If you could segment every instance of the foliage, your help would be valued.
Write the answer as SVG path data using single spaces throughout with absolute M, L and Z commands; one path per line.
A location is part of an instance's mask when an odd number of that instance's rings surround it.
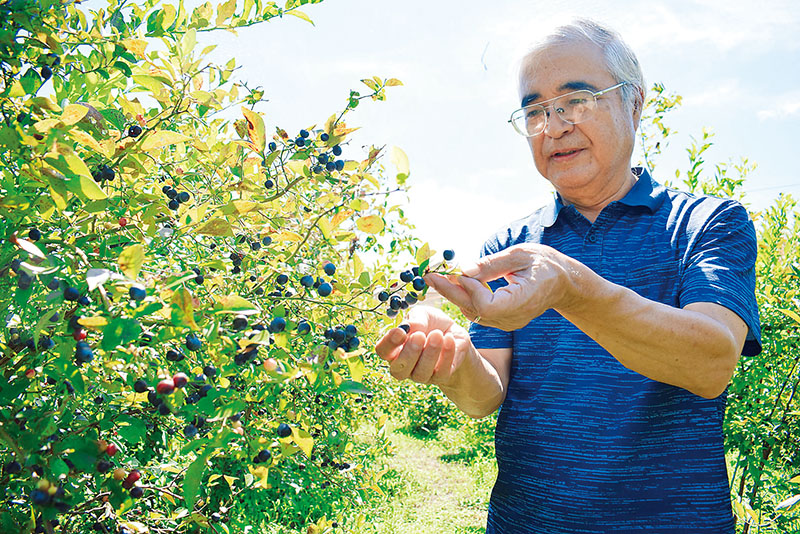
M 264 92 L 232 80 L 236 61 L 212 66 L 196 48 L 198 32 L 246 27 L 288 14 L 310 20 L 300 7 L 320 0 L 288 0 L 284 6 L 250 0 L 203 4 L 192 10 L 152 0 L 132 2 L 109 1 L 107 7 L 88 14 L 73 2 L 57 0 L 7 0 L 0 3 L 0 158 L 0 304 L 5 314 L 0 336 L 0 459 L 4 492 L 0 532 L 86 532 L 224 532 L 281 528 L 326 532 L 378 489 L 381 475 L 369 460 L 386 452 L 385 417 L 368 401 L 386 385 L 385 373 L 373 370 L 369 356 L 375 333 L 400 320 L 388 318 L 375 294 L 387 287 L 401 298 L 412 285 L 391 281 L 392 259 L 404 250 L 426 265 L 431 251 L 417 246 L 389 192 L 401 190 L 409 173 L 406 155 L 393 151 L 397 175 L 388 177 L 381 148 L 372 147 L 359 157 L 347 145 L 346 114 L 364 99 L 382 100 L 395 79 L 367 78 L 368 94 L 351 91 L 342 112 L 290 134 L 278 126 L 272 135 L 258 110 Z M 373 426 L 372 440 L 353 440 L 355 428 Z M 364 265 L 366 256 L 379 258 L 374 266 Z M 226 119 L 239 108 L 241 119 Z
M 800 359 L 800 315 L 797 310 L 800 291 L 800 245 L 797 201 L 789 195 L 780 195 L 772 205 L 762 211 L 751 212 L 758 235 L 758 254 L 756 266 L 756 294 L 762 326 L 762 352 L 758 356 L 741 358 L 728 390 L 728 402 L 724 428 L 726 449 L 730 464 L 733 507 L 737 518 L 737 532 L 800 532 L 800 488 L 798 444 L 800 440 L 800 425 L 796 394 L 800 384 L 799 367 Z M 694 139 L 687 149 L 688 169 L 674 173 L 689 191 L 747 201 L 742 188 L 747 176 L 757 168 L 744 157 L 737 163 L 716 163 L 712 174 L 706 171 L 706 153 L 712 145 L 713 134 L 704 129 L 699 140 Z M 649 115 L 654 124 L 643 124 L 652 148 L 660 146 L 658 136 L 672 133 L 663 123 L 663 114 L 656 113 Z M 664 96 L 662 88 L 656 91 L 652 104 L 656 110 L 670 110 L 680 103 L 679 97 Z

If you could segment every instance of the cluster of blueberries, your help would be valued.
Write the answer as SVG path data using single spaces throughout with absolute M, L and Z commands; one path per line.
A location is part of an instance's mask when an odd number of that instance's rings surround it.
M 335 159 L 342 155 L 342 149 L 340 145 L 334 145 L 331 149 L 330 153 L 324 152 L 317 156 L 317 163 L 313 166 L 312 171 L 315 174 L 321 174 L 326 171 L 328 172 L 343 171 L 345 163 L 342 159 Z M 291 141 L 296 146 L 302 148 L 306 146 L 311 146 L 312 142 L 309 140 L 310 134 L 306 129 L 301 129 L 298 137 Z M 278 149 L 276 142 L 270 142 L 268 148 L 272 153 Z M 271 179 L 267 179 L 264 184 L 267 189 L 274 187 L 274 183 Z M 330 138 L 327 133 L 322 133 L 319 138 L 323 142 L 327 142 Z
M 165 184 L 162 188 L 162 192 L 170 199 L 168 205 L 169 209 L 174 211 L 179 208 L 180 204 L 188 202 L 190 199 L 190 194 L 185 191 L 179 192 L 173 187 Z
M 360 344 L 360 340 L 357 336 L 358 332 L 355 325 L 351 324 L 345 326 L 339 325 L 335 328 L 329 328 L 324 332 L 324 336 L 328 340 L 328 348 L 334 352 L 337 348 L 341 348 L 347 352 L 350 352 L 357 349 Z
M 408 270 L 401 272 L 399 277 L 403 285 L 396 283 L 390 288 L 379 292 L 377 297 L 380 302 L 389 302 L 386 311 L 387 316 L 392 317 L 396 315 L 401 310 L 406 310 L 409 306 L 418 302 L 419 296 L 417 292 L 422 291 L 426 288 L 426 283 L 420 274 L 419 267 L 415 266 Z M 444 251 L 443 256 L 445 261 L 450 261 L 454 259 L 455 255 L 454 251 L 449 249 Z M 410 282 L 413 291 L 405 289 Z

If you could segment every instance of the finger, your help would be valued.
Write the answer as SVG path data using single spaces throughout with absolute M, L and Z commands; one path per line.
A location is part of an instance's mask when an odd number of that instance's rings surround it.
M 465 291 L 463 287 L 450 281 L 445 277 L 434 273 L 430 273 L 425 276 L 425 281 L 435 289 L 440 295 L 460 308 L 463 312 L 468 311 L 473 309 L 472 303 L 469 294 Z
M 448 334 L 443 337 L 439 360 L 435 368 L 430 381 L 435 384 L 441 383 L 450 378 L 452 372 L 452 368 L 456 351 L 456 345 L 454 336 Z
M 390 373 L 395 379 L 402 380 L 408 378 L 416 365 L 420 357 L 425 344 L 426 338 L 425 334 L 421 332 L 416 332 L 409 335 L 405 343 L 396 358 L 391 361 L 389 367 Z
M 483 315 L 488 315 L 492 312 L 493 294 L 491 289 L 486 287 L 482 282 L 470 277 L 462 276 L 459 281 L 464 291 L 469 297 L 472 307 L 476 314 Z
M 526 268 L 530 266 L 532 260 L 529 252 L 527 252 L 519 246 L 515 245 L 497 253 L 485 256 L 477 261 L 474 265 L 470 265 L 462 266 L 462 273 L 466 276 L 485 282 L 495 280 L 503 277 L 509 274 Z
M 423 306 L 414 306 L 407 312 L 406 319 L 404 322 L 409 328 L 409 333 L 420 332 L 427 333 L 430 327 L 430 310 Z
M 405 331 L 400 328 L 393 328 L 386 333 L 378 342 L 375 349 L 379 357 L 385 360 L 390 361 L 395 358 L 400 348 L 405 341 L 407 336 Z
M 425 346 L 419 359 L 410 375 L 411 380 L 421 383 L 428 383 L 433 373 L 439 358 L 443 341 L 443 333 L 439 330 L 434 330 L 428 334 Z

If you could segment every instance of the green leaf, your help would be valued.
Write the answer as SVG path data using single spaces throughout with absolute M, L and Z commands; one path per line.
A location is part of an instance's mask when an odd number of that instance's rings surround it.
M 118 318 L 111 321 L 103 330 L 103 338 L 100 346 L 106 351 L 110 351 L 120 345 L 124 345 L 139 338 L 142 331 L 140 324 L 135 319 Z
M 112 65 L 115 67 L 123 73 L 126 77 L 130 77 L 132 76 L 132 72 L 129 65 L 126 63 L 122 61 L 117 61 Z
M 143 441 L 147 434 L 147 430 L 145 422 L 139 418 L 123 415 L 116 420 L 115 429 L 120 437 L 127 442 L 131 444 L 135 444 Z
M 203 454 L 199 455 L 192 463 L 187 470 L 184 478 L 183 489 L 183 493 L 187 509 L 192 511 L 198 495 L 204 472 L 206 468 L 206 461 L 211 451 L 206 450 Z
M 339 390 L 345 393 L 354 394 L 368 394 L 372 391 L 365 387 L 362 383 L 350 380 L 344 380 L 339 386 Z

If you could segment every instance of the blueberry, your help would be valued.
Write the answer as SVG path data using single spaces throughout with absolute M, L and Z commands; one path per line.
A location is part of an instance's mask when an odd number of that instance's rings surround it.
M 40 74 L 43 80 L 45 81 L 49 80 L 52 75 L 52 71 L 50 67 L 48 66 L 42 66 L 40 70 Z
M 168 405 L 162 402 L 158 407 L 158 411 L 160 415 L 164 416 L 168 415 L 172 412 L 171 411 Z
M 300 132 L 300 136 L 305 139 L 309 137 L 309 133 L 307 130 L 303 129 L 301 129 Z
M 105 473 L 109 471 L 111 469 L 112 465 L 111 463 L 105 460 L 101 460 L 97 463 L 96 467 L 97 471 L 101 473 Z
M 177 361 L 182 361 L 185 357 L 182 352 L 172 349 L 171 349 L 166 352 L 166 358 L 168 361 L 179 362 Z
M 323 297 L 330 295 L 332 291 L 332 285 L 326 282 L 321 284 L 320 285 L 317 289 L 319 295 Z
M 268 149 L 271 151 L 275 151 L 277 148 L 277 146 L 275 142 L 270 142 L 268 145 Z
M 22 466 L 19 462 L 15 461 L 11 461 L 5 465 L 4 470 L 7 474 L 16 474 L 22 472 Z
M 243 330 L 247 327 L 248 323 L 247 319 L 244 315 L 239 315 L 233 320 L 232 326 L 234 330 L 239 331 Z
M 295 141 L 295 144 L 299 147 L 304 147 L 305 143 L 305 141 L 302 137 L 298 137 Z
M 320 139 L 324 142 L 326 142 L 329 140 L 329 136 L 327 133 L 323 133 L 320 135 Z
M 162 193 L 166 194 L 165 195 L 172 189 L 171 186 L 167 185 L 164 185 L 162 188 Z
M 188 192 L 184 191 L 180 192 L 177 196 L 177 200 L 181 203 L 185 203 L 189 201 L 190 199 L 190 195 Z
M 198 351 L 202 347 L 202 343 L 200 339 L 193 333 L 186 336 L 186 345 L 187 349 L 193 352 Z
M 194 279 L 195 283 L 199 284 L 197 285 L 202 285 L 204 282 L 204 276 L 200 275 L 197 275 Z
M 335 329 L 331 337 L 332 337 L 332 340 L 338 344 L 340 344 L 345 341 L 345 331 L 341 329 Z
M 47 288 L 51 290 L 58 290 L 60 286 L 60 282 L 58 279 L 54 278 L 54 279 L 50 281 L 47 285 Z
M 300 280 L 300 284 L 304 287 L 312 287 L 314 283 L 314 279 L 312 276 L 308 275 L 304 275 Z
M 448 249 L 443 252 L 443 256 L 444 260 L 449 261 L 450 261 L 454 258 L 455 254 L 456 253 L 452 250 Z
M 170 187 L 165 193 L 168 198 L 172 200 L 176 199 L 178 195 L 178 193 L 176 189 Z
M 67 287 L 64 292 L 64 299 L 68 301 L 77 301 L 80 297 L 80 293 L 76 288 L 72 287 Z
M 289 279 L 287 275 L 285 274 L 279 274 L 276 278 L 276 280 L 277 284 L 282 285 L 282 286 L 287 284 Z
M 410 329 L 410 325 L 404 323 L 398 326 L 402 329 L 407 333 L 409 333 Z
M 136 487 L 131 488 L 129 493 L 132 498 L 140 498 L 143 496 L 144 492 L 143 488 L 139 486 L 134 486 Z
M 83 306 L 88 306 L 92 303 L 88 296 L 84 295 L 77 300 L 77 303 Z
M 139 393 L 143 393 L 149 390 L 148 385 L 146 381 L 141 379 L 139 379 L 134 383 L 133 388 L 135 392 Z
M 332 151 L 335 156 L 339 156 L 342 154 L 342 150 L 340 146 L 339 145 L 335 145 L 332 149 Z
M 292 434 L 291 428 L 288 424 L 284 423 L 280 423 L 277 429 L 277 432 L 280 438 L 285 438 Z
M 134 286 L 129 289 L 129 296 L 131 300 L 138 301 L 143 301 L 146 297 L 146 290 L 143 288 Z
M 139 136 L 142 132 L 142 128 L 138 125 L 131 125 L 128 130 L 128 136 L 134 138 Z
M 329 276 L 333 276 L 335 274 L 336 270 L 336 266 L 332 263 L 328 262 L 330 263 L 326 263 L 323 269 L 325 273 Z
M 358 332 L 357 331 L 357 327 L 352 324 L 345 326 L 345 330 L 346 338 L 350 339 L 356 336 Z
M 411 282 L 414 278 L 414 274 L 409 270 L 407 270 L 400 273 L 400 280 L 405 283 Z
M 197 435 L 198 431 L 197 427 L 193 424 L 189 424 L 184 427 L 183 432 L 183 433 L 185 437 L 190 439 Z
M 324 154 L 319 154 L 317 158 L 319 163 L 321 164 L 325 164 L 328 160 L 328 155 L 323 153 Z
M 176 199 L 175 201 L 174 199 L 169 201 L 168 206 L 169 209 L 174 211 L 178 210 L 180 204 Z
M 285 318 L 281 317 L 276 317 L 270 322 L 269 329 L 270 333 L 276 333 L 284 331 L 286 326 L 286 322 Z
M 297 324 L 297 325 L 296 329 L 299 334 L 303 335 L 308 333 L 311 331 L 311 327 L 309 323 L 307 321 L 303 320 Z
M 328 161 L 325 165 L 325 169 L 329 172 L 332 172 L 337 169 L 336 168 L 335 162 L 332 161 Z
M 395 295 L 393 295 L 390 300 L 389 303 L 391 309 L 396 311 L 396 310 L 400 309 L 402 301 L 401 300 L 399 296 Z
M 412 285 L 415 290 L 420 291 L 424 289 L 426 285 L 426 284 L 423 278 L 419 276 L 415 276 L 412 281 Z
M 271 459 L 271 454 L 269 450 L 264 449 L 260 451 L 256 457 L 257 458 L 259 463 L 265 463 L 270 461 Z
M 405 300 L 408 304 L 412 305 L 415 304 L 418 300 L 416 293 L 412 292 L 410 292 L 405 296 Z
M 203 372 L 208 378 L 213 378 L 217 373 L 217 368 L 210 364 L 205 366 L 204 365 Z
M 35 241 L 33 242 L 40 240 L 42 236 L 41 232 L 36 228 L 31 228 L 28 233 L 28 237 L 30 241 Z
M 43 506 L 50 502 L 50 496 L 47 492 L 36 489 L 31 494 L 31 500 L 35 505 L 39 506 Z
M 262 240 L 262 244 L 265 246 L 269 246 L 272 242 L 272 238 L 269 236 L 265 236 Z
M 312 168 L 314 174 L 322 174 L 324 169 L 323 168 L 321 165 L 317 165 Z
M 336 170 L 341 172 L 344 168 L 344 167 L 345 164 L 343 160 L 336 160 L 335 162 L 335 166 Z
M 114 170 L 107 165 L 102 165 L 99 169 L 99 179 L 106 181 L 111 181 L 115 178 L 115 174 Z
M 274 187 L 274 183 L 273 180 L 269 179 L 267 179 L 264 183 L 264 185 L 266 189 L 270 189 Z
M 415 266 L 411 268 L 411 271 L 413 275 L 415 277 L 420 275 L 419 271 L 419 267 Z

